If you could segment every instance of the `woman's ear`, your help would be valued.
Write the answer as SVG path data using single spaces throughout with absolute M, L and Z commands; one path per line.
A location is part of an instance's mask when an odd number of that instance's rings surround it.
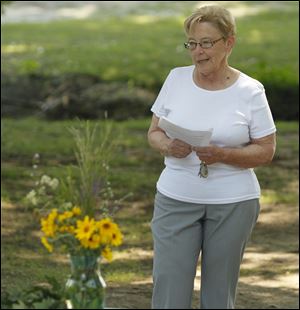
M 235 36 L 229 36 L 226 41 L 226 46 L 231 50 L 235 44 Z
M 231 37 L 228 37 L 225 43 L 225 44 L 227 51 L 227 58 L 230 55 L 235 44 L 235 37 L 233 36 L 229 36 Z

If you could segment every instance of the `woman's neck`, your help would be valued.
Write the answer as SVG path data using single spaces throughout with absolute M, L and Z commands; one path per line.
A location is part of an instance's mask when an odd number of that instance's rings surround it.
M 194 80 L 196 84 L 197 85 L 202 88 L 209 90 L 217 90 L 224 89 L 232 85 L 237 79 L 239 74 L 238 71 L 227 65 L 217 71 L 208 73 L 208 74 L 204 73 L 200 71 L 195 66 L 194 75 Z

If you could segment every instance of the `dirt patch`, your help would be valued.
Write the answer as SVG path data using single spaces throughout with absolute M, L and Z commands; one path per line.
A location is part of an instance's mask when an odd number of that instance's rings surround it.
M 241 272 L 237 294 L 236 309 L 298 309 L 298 291 L 299 285 L 298 270 L 299 260 L 297 251 L 298 247 L 298 210 L 296 206 L 278 205 L 271 205 L 263 204 L 256 228 L 246 250 L 241 268 Z M 125 285 L 117 285 L 113 283 L 109 286 L 108 293 L 108 301 L 110 306 L 115 307 L 120 307 L 120 304 L 126 308 L 135 309 L 150 309 L 152 286 L 151 270 L 149 270 L 149 276 L 139 281 L 133 281 Z M 148 251 L 141 249 L 129 250 L 128 252 L 120 254 L 116 259 L 126 259 L 133 256 L 139 256 L 141 259 L 146 257 L 148 258 L 152 256 L 152 251 Z M 193 296 L 193 309 L 199 308 L 200 296 L 200 269 L 198 268 L 194 286 L 195 288 Z
M 236 309 L 298 309 L 298 289 L 299 285 L 298 274 L 298 256 L 297 252 L 298 244 L 298 210 L 296 206 L 278 205 L 262 205 L 258 222 L 248 246 L 243 261 L 237 296 Z M 138 309 L 150 309 L 152 289 L 151 263 L 143 264 L 144 276 L 125 282 L 118 283 L 117 279 L 112 281 L 107 281 L 107 307 Z M 22 255 L 24 260 L 31 257 L 38 261 L 44 256 L 36 251 L 40 245 L 30 246 L 31 238 L 37 238 L 36 231 L 29 233 L 28 226 L 30 215 L 10 203 L 2 202 L 2 245 L 15 242 L 20 250 L 18 255 Z M 141 241 L 141 246 L 129 247 L 115 254 L 115 262 L 121 266 L 123 261 L 151 261 L 153 253 L 150 244 L 145 248 Z M 3 266 L 1 289 L 10 288 L 14 285 L 12 281 L 16 273 L 7 262 L 11 257 L 7 253 L 2 255 Z M 200 282 L 200 271 L 198 270 L 195 282 L 195 288 L 193 302 L 193 308 L 199 308 Z M 138 206 L 144 206 L 142 202 L 136 202 L 134 208 L 126 210 L 126 214 L 134 216 Z M 53 263 L 67 265 L 67 261 L 59 257 L 53 259 Z M 21 277 L 28 278 L 25 264 L 22 268 Z M 141 221 L 140 225 L 144 228 L 145 222 Z M 150 220 L 151 212 L 148 212 Z M 22 237 L 17 237 L 21 233 Z

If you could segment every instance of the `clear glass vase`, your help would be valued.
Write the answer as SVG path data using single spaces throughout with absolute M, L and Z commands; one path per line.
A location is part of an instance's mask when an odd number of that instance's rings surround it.
M 104 309 L 105 305 L 105 289 L 106 285 L 104 280 L 101 275 L 100 268 L 99 260 L 99 256 L 94 255 L 84 255 L 80 256 L 70 255 L 71 269 L 71 273 L 66 283 L 65 291 L 66 295 L 66 303 L 68 309 Z

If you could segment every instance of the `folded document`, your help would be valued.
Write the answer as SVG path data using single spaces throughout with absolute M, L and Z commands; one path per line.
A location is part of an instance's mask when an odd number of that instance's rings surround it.
M 213 129 L 211 128 L 207 130 L 203 131 L 195 130 L 190 130 L 179 126 L 173 123 L 165 117 L 163 115 L 159 120 L 158 126 L 166 132 L 170 138 L 174 139 L 178 139 L 183 141 L 193 146 L 208 146 L 213 132 Z

